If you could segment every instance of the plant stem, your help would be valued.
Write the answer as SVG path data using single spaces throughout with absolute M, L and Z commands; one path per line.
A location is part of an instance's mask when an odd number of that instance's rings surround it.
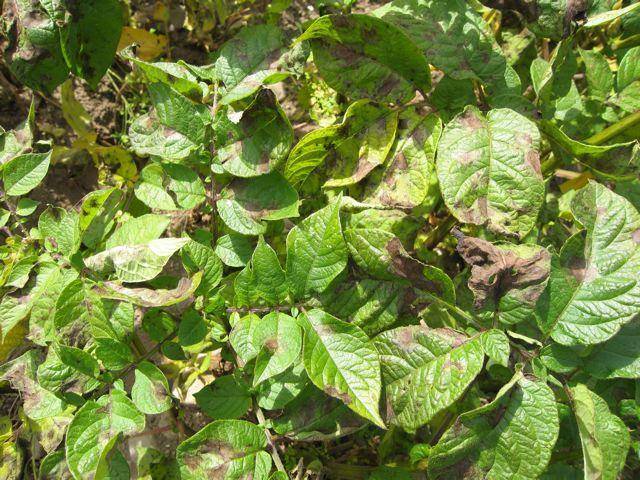
M 264 429 L 267 439 L 269 445 L 271 450 L 271 455 L 273 459 L 275 465 L 278 470 L 286 473 L 286 470 L 281 460 L 276 446 L 273 440 L 271 433 L 266 425 L 266 420 L 263 412 L 254 398 L 254 409 L 257 419 L 259 423 Z
M 20 221 L 17 215 L 15 208 L 9 199 L 4 190 L 0 190 L 0 196 L 2 196 L 5 205 L 10 213 L 11 216 L 25 238 L 29 236 L 27 231 Z
M 451 214 L 447 214 L 447 216 L 432 230 L 427 234 L 422 246 L 428 249 L 432 249 L 442 242 L 447 235 L 453 227 L 457 224 L 457 220 Z
M 619 121 L 611 125 L 600 132 L 588 138 L 583 142 L 592 145 L 601 145 L 607 141 L 621 134 L 628 129 L 640 123 L 640 111 L 638 111 L 625 117 Z

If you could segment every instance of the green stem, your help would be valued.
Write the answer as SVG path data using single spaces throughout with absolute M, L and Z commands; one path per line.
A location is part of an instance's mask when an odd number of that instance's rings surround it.
M 631 114 L 606 128 L 600 132 L 588 138 L 583 142 L 592 145 L 602 145 L 607 141 L 618 136 L 627 130 L 640 123 L 640 111 L 634 112 L 636 113 Z
M 285 468 L 281 460 L 278 452 L 277 447 L 274 442 L 271 433 L 266 425 L 266 420 L 263 412 L 254 398 L 254 410 L 257 419 L 260 425 L 264 428 L 265 432 L 271 451 L 271 455 L 275 465 L 278 470 L 287 473 Z
M 640 34 L 636 34 L 627 38 L 616 43 L 613 47 L 614 50 L 621 50 L 619 49 L 634 47 L 640 45 Z

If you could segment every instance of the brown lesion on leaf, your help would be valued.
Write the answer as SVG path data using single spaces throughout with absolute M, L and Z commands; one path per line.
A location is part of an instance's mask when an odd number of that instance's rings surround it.
M 539 152 L 535 150 L 529 150 L 525 155 L 525 164 L 529 166 L 540 180 L 543 178 L 541 169 Z
M 631 237 L 635 244 L 640 244 L 640 228 L 639 228 L 632 232 Z
M 278 339 L 275 337 L 270 337 L 264 342 L 264 346 L 272 353 L 278 350 L 279 344 Z
M 475 296 L 475 308 L 482 308 L 488 300 L 493 299 L 495 303 L 503 296 L 512 290 L 542 285 L 548 278 L 550 271 L 550 254 L 545 249 L 541 249 L 526 258 L 520 257 L 515 251 L 499 248 L 486 240 L 466 236 L 457 230 L 453 233 L 458 239 L 457 251 L 471 268 L 471 274 L 468 284 Z M 536 290 L 532 300 L 536 300 L 542 292 L 542 288 Z
M 335 387 L 330 385 L 328 385 L 323 388 L 323 390 L 326 394 L 332 397 L 340 399 L 344 404 L 349 405 L 352 401 L 351 397 L 346 393 L 342 392 Z
M 574 257 L 568 260 L 567 266 L 569 273 L 573 276 L 578 283 L 587 282 L 591 281 L 597 277 L 598 273 L 597 269 L 592 265 L 587 265 L 586 259 L 579 257 Z
M 462 127 L 469 130 L 474 131 L 478 130 L 478 129 L 482 128 L 482 120 L 478 117 L 477 112 L 471 109 L 467 109 L 459 118 L 459 121 Z
M 409 255 L 404 248 L 400 240 L 396 236 L 386 244 L 386 250 L 390 259 L 389 272 L 412 282 L 413 286 L 425 290 L 441 294 L 442 290 L 438 284 L 425 278 L 423 274 L 424 264 Z

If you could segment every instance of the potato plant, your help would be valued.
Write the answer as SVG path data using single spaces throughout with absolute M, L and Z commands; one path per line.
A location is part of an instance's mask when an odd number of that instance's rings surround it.
M 184 480 L 385 479 L 635 479 L 640 471 L 640 3 L 620 0 L 394 0 L 390 2 L 156 2 L 150 27 L 139 27 L 143 2 L 111 0 L 3 0 L 3 60 L 0 70 L 3 95 L 27 95 L 32 103 L 21 123 L 0 128 L 1 223 L 0 324 L 0 479 L 180 479 Z M 77 93 L 98 97 L 101 84 L 115 93 L 120 124 L 105 135 Z M 93 170 L 97 179 L 78 203 L 58 201 L 69 186 L 59 172 L 64 168 Z M 205 48 L 203 62 L 185 60 L 175 32 Z M 67 122 L 58 136 L 39 111 L 45 106 Z

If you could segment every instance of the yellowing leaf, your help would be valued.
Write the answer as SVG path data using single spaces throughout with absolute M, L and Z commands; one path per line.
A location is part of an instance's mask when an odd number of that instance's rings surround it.
M 143 29 L 125 26 L 123 29 L 117 49 L 119 51 L 130 45 L 134 44 L 138 45 L 136 52 L 139 58 L 146 61 L 155 59 L 167 50 L 168 44 L 167 36 L 155 34 Z

